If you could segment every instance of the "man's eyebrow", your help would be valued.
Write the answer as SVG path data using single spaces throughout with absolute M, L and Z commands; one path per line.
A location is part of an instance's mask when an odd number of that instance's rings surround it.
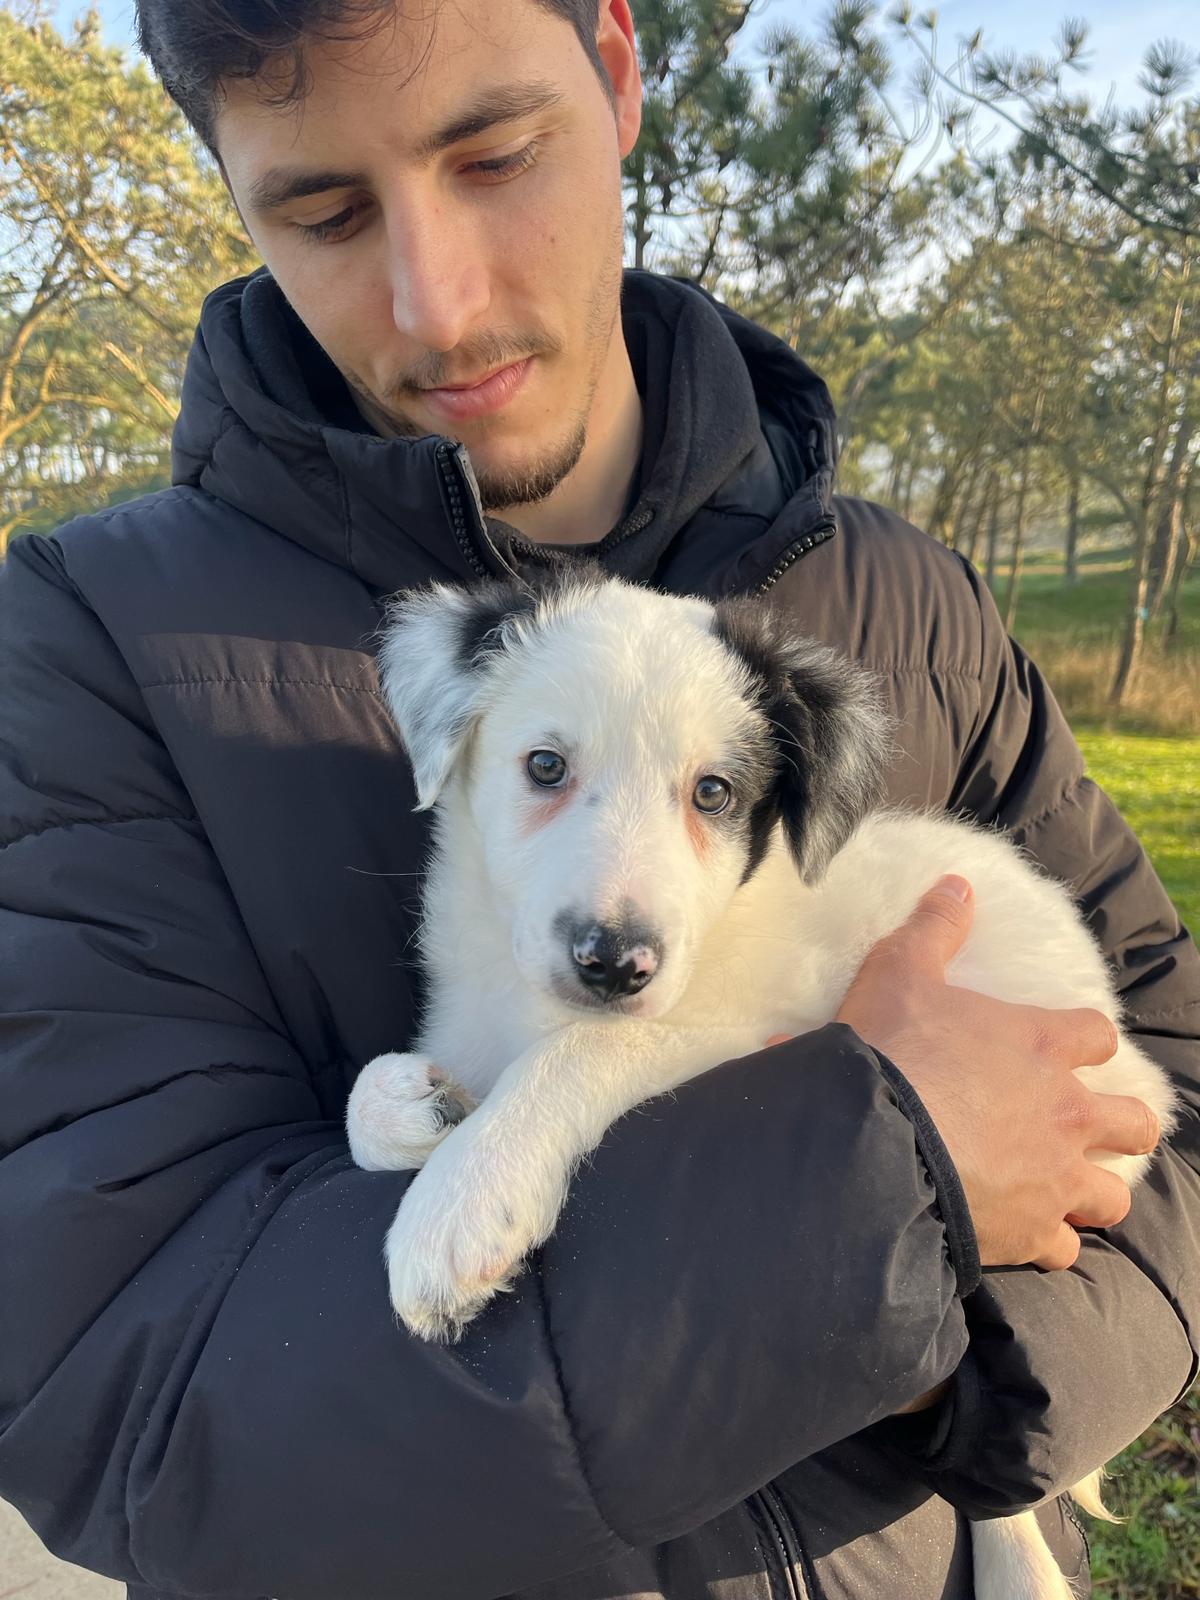
M 272 167 L 251 185 L 248 197 L 249 208 L 260 214 L 274 210 L 294 200 L 336 189 L 363 187 L 367 182 L 365 174 L 333 170 L 325 171 L 304 171 L 282 167 Z
M 414 150 L 418 161 L 425 161 L 444 150 L 466 139 L 475 137 L 497 125 L 532 115 L 561 103 L 563 95 L 552 83 L 545 81 L 532 81 L 526 84 L 498 86 L 483 93 L 459 116 L 418 143 Z
M 521 86 L 499 86 L 485 92 L 461 114 L 417 143 L 413 154 L 420 164 L 465 139 L 476 137 L 498 125 L 526 117 L 560 104 L 564 96 L 552 83 L 537 80 Z M 247 199 L 251 209 L 262 215 L 293 201 L 333 190 L 365 187 L 368 181 L 365 173 L 342 170 L 306 171 L 284 167 L 272 167 L 251 185 Z

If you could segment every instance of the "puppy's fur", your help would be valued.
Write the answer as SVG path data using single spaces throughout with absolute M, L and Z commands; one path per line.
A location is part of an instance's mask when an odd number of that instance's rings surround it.
M 1064 890 L 1031 867 L 1001 835 L 942 817 L 878 811 L 890 734 L 869 677 L 822 646 L 789 637 L 765 609 L 660 595 L 613 581 L 576 576 L 541 593 L 495 585 L 469 594 L 439 587 L 394 604 L 381 653 L 382 686 L 412 762 L 421 809 L 437 806 L 422 937 L 430 1000 L 417 1052 L 369 1062 L 349 1097 L 348 1128 L 354 1158 L 367 1169 L 419 1169 L 386 1239 L 392 1305 L 422 1338 L 453 1338 L 553 1230 L 573 1169 L 623 1112 L 720 1062 L 758 1050 L 772 1033 L 800 1034 L 830 1022 L 869 948 L 901 924 L 943 871 L 965 875 L 976 893 L 972 933 L 948 970 L 949 981 L 1003 999 L 1052 1007 L 1092 1006 L 1118 1021 L 1119 1003 L 1101 955 Z M 977 1592 L 982 1600 L 1063 1600 L 1069 1593 L 1030 1515 L 976 1525 Z M 1143 1098 L 1170 1129 L 1173 1099 L 1165 1077 L 1124 1035 L 1114 1060 L 1078 1074 L 1090 1087 Z M 1134 1182 L 1148 1159 L 1111 1156 L 1101 1162 Z M 1099 1508 L 1096 1478 L 1076 1494 Z

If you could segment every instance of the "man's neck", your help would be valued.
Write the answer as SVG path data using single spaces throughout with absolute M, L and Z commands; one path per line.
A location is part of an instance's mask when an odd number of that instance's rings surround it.
M 496 514 L 533 543 L 581 545 L 599 542 L 622 520 L 639 465 L 643 444 L 643 408 L 624 339 L 619 332 L 610 352 L 610 367 L 598 386 L 588 422 L 587 442 L 576 466 L 545 500 L 497 509 Z

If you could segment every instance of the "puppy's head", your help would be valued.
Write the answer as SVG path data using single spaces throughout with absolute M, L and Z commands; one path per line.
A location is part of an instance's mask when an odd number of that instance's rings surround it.
M 392 603 L 381 656 L 382 687 L 413 765 L 421 809 L 442 800 L 441 847 L 452 855 L 468 829 L 488 882 L 479 887 L 503 922 L 523 978 L 569 1007 L 654 1017 L 666 1014 L 683 994 L 700 944 L 778 838 L 786 842 L 805 881 L 813 884 L 881 793 L 889 730 L 868 676 L 821 646 L 794 638 L 765 608 L 743 600 L 717 606 L 577 574 L 541 589 L 492 584 L 471 592 L 435 588 Z

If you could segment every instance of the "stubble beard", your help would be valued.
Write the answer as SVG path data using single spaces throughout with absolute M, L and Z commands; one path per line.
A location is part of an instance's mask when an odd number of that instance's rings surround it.
M 585 346 L 590 353 L 585 394 L 563 438 L 537 452 L 530 461 L 509 468 L 491 471 L 473 458 L 483 511 L 492 514 L 518 506 L 536 504 L 548 498 L 576 467 L 587 444 L 589 422 L 612 339 L 619 320 L 623 233 L 618 231 L 615 258 L 607 261 L 593 286 L 584 323 Z M 431 430 L 408 416 L 393 400 L 385 409 L 353 372 L 342 368 L 345 379 L 358 398 L 365 415 L 379 431 L 404 438 L 426 437 Z M 556 348 L 543 341 L 535 350 L 526 349 L 516 356 L 505 352 L 485 363 L 492 366 L 497 359 L 518 360 L 529 354 L 543 354 Z M 435 372 L 422 386 L 433 386 L 439 374 Z

